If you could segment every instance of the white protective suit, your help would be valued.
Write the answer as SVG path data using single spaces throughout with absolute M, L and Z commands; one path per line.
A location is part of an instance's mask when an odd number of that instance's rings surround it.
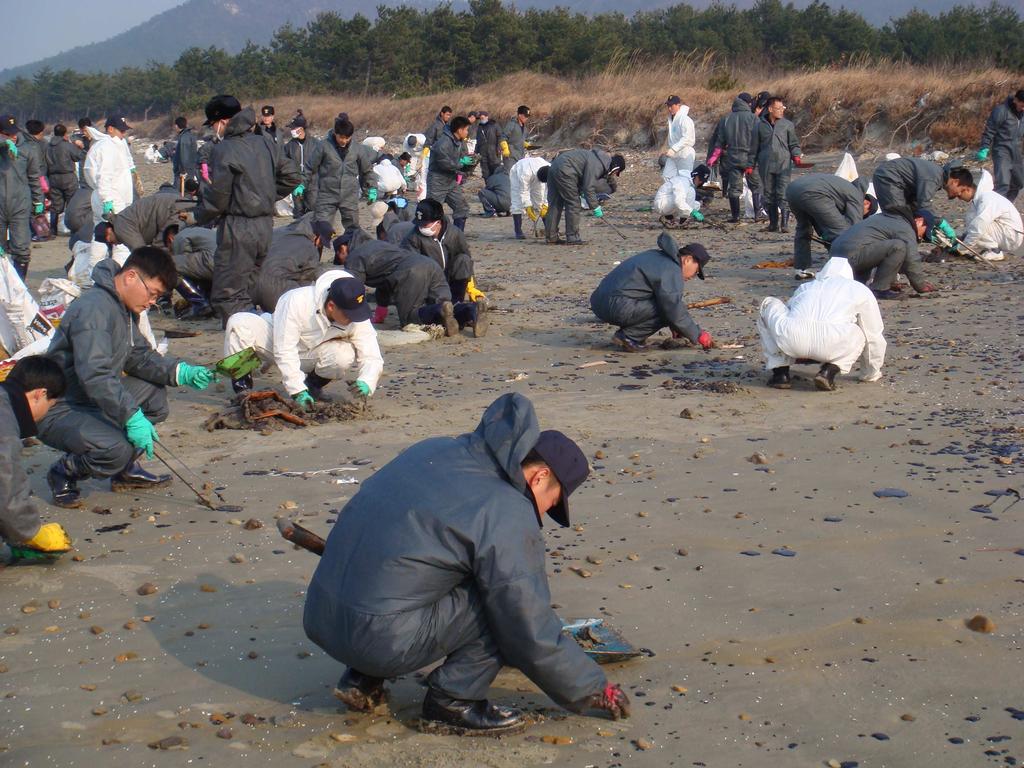
M 522 215 L 527 207 L 532 207 L 539 214 L 541 207 L 547 205 L 547 185 L 537 179 L 537 171 L 551 164 L 542 157 L 527 156 L 516 162 L 509 171 L 511 194 L 511 203 L 510 212 L 514 215 Z
M 266 313 L 239 312 L 229 317 L 225 332 L 225 357 L 252 346 L 262 361 L 275 363 L 279 369 L 285 389 L 292 396 L 306 390 L 305 375 L 311 371 L 328 380 L 343 379 L 352 367 L 356 369 L 353 379 L 363 380 L 374 392 L 383 369 L 383 359 L 378 345 L 376 332 L 370 320 L 352 323 L 343 327 L 332 324 L 323 312 L 330 286 L 336 279 L 353 277 L 348 271 L 337 269 L 323 273 L 313 285 L 293 289 L 280 296 L 273 315 Z
M 966 214 L 966 229 L 961 239 L 979 253 L 992 255 L 994 260 L 1001 260 L 1003 251 L 1016 251 L 1024 242 L 1024 227 L 1021 216 L 1013 203 L 994 191 L 993 179 L 989 171 L 983 171 L 976 190 L 974 198 Z
M 400 170 L 387 159 L 385 159 L 373 166 L 373 171 L 377 175 L 378 181 L 377 188 L 381 197 L 387 197 L 395 194 L 405 187 L 405 181 Z
M 423 154 L 426 137 L 421 133 L 410 133 L 405 137 L 404 147 L 411 157 L 411 168 L 410 175 L 416 177 L 416 199 L 421 202 L 426 196 L 426 182 L 429 160 L 429 154 L 423 158 Z
M 2 256 L 0 260 L 0 341 L 6 354 L 0 353 L 0 359 L 15 359 L 34 354 L 44 354 L 54 333 L 53 327 L 41 313 L 37 303 L 7 256 Z
M 687 218 L 693 210 L 699 210 L 700 206 L 696 199 L 696 194 L 689 175 L 678 175 L 670 179 L 665 179 L 662 184 L 656 192 L 652 206 L 653 211 L 660 216 L 672 215 L 681 218 Z
M 688 177 L 695 164 L 695 128 L 693 120 L 688 116 L 689 106 L 681 105 L 679 110 L 668 121 L 667 151 L 668 159 L 662 171 L 663 179 L 671 179 L 679 175 Z
M 93 191 L 90 199 L 94 226 L 102 221 L 104 201 L 113 202 L 113 213 L 118 213 L 132 203 L 134 195 L 132 172 L 135 167 L 128 142 L 121 138 L 115 138 L 90 128 L 92 142 L 83 167 L 83 175 L 86 183 Z M 89 249 L 90 265 L 75 268 L 75 272 L 91 275 L 92 268 L 108 255 L 106 243 L 94 242 Z M 118 245 L 113 248 L 113 258 L 122 265 L 130 253 L 126 246 Z
M 836 257 L 828 260 L 815 279 L 800 286 L 787 304 L 775 297 L 768 297 L 761 304 L 757 325 L 768 370 L 790 365 L 800 358 L 837 365 L 843 374 L 848 373 L 857 359 L 861 360 L 860 381 L 875 381 L 880 378 L 886 347 L 883 335 L 883 325 L 877 301 L 869 288 L 853 279 L 853 271 L 846 259 Z

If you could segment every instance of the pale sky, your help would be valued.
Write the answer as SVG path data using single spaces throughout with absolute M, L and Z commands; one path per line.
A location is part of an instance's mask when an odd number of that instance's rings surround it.
M 2 22 L 0 26 L 0 49 L 5 53 L 0 62 L 0 69 L 10 68 L 42 59 L 74 47 L 104 40 L 143 22 L 156 14 L 183 3 L 185 0 L 2 0 Z

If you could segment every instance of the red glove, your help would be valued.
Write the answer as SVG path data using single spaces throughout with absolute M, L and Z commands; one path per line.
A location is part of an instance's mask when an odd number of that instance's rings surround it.
M 803 163 L 802 156 L 794 156 L 793 159 L 794 164 L 799 167 L 803 165 Z
M 608 683 L 602 692 L 591 695 L 587 703 L 590 708 L 605 710 L 609 712 L 614 721 L 622 718 L 629 719 L 631 712 L 629 698 L 621 689 L 619 685 Z
M 935 292 L 938 290 L 935 286 L 928 282 L 925 282 L 918 291 L 918 293 L 926 293 Z
M 722 153 L 721 148 L 716 148 L 709 158 L 707 164 L 709 167 L 713 167 L 720 157 Z
M 714 346 L 713 340 L 708 332 L 705 330 L 700 333 L 698 338 L 698 342 L 704 350 L 708 350 Z
M 744 171 L 744 175 L 748 176 L 752 174 L 754 169 L 752 168 L 754 167 L 746 167 Z

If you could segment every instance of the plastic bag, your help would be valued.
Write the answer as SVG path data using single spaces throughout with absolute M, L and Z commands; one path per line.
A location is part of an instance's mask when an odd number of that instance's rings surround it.
M 856 180 L 859 176 L 856 164 L 851 154 L 847 152 L 843 156 L 834 174 L 852 183 Z
M 59 278 L 47 278 L 42 281 L 39 290 L 40 294 L 39 311 L 54 327 L 59 326 L 62 317 L 70 303 L 81 294 L 81 288 L 70 280 Z
M 38 240 L 50 240 L 53 236 L 47 214 L 44 213 L 33 216 L 31 220 L 31 226 L 33 233 Z

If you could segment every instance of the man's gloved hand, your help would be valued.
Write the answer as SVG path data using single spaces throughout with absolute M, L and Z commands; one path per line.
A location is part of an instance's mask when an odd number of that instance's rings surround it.
M 26 548 L 48 553 L 63 553 L 72 549 L 72 541 L 67 533 L 59 523 L 48 523 L 40 527 L 39 531 L 22 545 Z
M 546 218 L 549 208 L 546 203 L 541 206 L 539 214 L 541 218 Z
M 128 420 L 125 426 L 125 430 L 128 441 L 137 449 L 144 451 L 149 459 L 153 459 L 153 442 L 159 438 L 154 426 L 144 414 L 140 407 Z
M 13 139 L 7 139 L 5 143 L 8 149 L 8 151 L 13 158 L 17 158 L 19 155 L 19 151 L 17 145 Z
M 177 373 L 177 382 L 179 386 L 187 386 L 196 390 L 205 390 L 215 379 L 215 373 L 207 368 L 202 366 L 196 366 L 183 362 L 178 364 Z
M 698 338 L 698 342 L 703 349 L 707 350 L 713 347 L 714 343 L 709 333 L 704 329 L 700 334 Z
M 749 166 L 744 169 L 744 175 L 747 176 L 751 175 L 753 172 L 754 168 Z
M 361 380 L 356 380 L 350 389 L 353 395 L 363 397 L 369 397 L 371 393 L 369 385 L 365 382 Z
M 377 187 L 371 187 L 367 192 L 367 199 L 368 203 L 373 204 L 377 201 L 379 193 Z
M 201 177 L 205 182 L 210 183 L 211 179 L 209 172 L 209 165 L 206 163 L 202 163 L 200 167 L 201 171 Z
M 925 293 L 935 292 L 938 290 L 934 285 L 929 282 L 925 282 L 917 292 L 922 294 Z
M 474 162 L 472 156 L 462 156 L 459 161 L 460 165 L 464 168 L 471 166 Z
M 586 703 L 589 708 L 604 710 L 608 712 L 613 720 L 628 719 L 631 714 L 631 708 L 629 698 L 618 684 L 608 683 L 602 692 L 591 695 Z
M 603 209 L 599 206 L 593 209 L 592 213 L 595 218 L 602 218 L 604 214 Z
M 538 214 L 532 206 L 528 206 L 525 208 L 525 212 L 530 220 L 535 223 L 538 219 Z
M 983 162 L 987 160 L 990 152 L 989 148 L 985 147 L 978 150 L 976 155 L 976 159 Z
M 501 153 L 502 157 L 506 158 L 510 157 L 510 150 L 508 142 L 505 139 L 500 142 Z
M 309 410 L 313 407 L 315 400 L 307 389 L 303 391 L 293 395 L 293 400 L 304 410 Z
M 957 234 L 954 228 L 949 224 L 947 220 L 943 219 L 936 225 L 937 229 L 952 240 L 957 240 Z
M 690 217 L 696 221 L 701 223 L 705 221 L 705 216 L 698 210 L 694 210 L 690 212 Z
M 112 213 L 113 215 L 114 202 L 109 200 L 103 202 L 102 215 L 101 217 L 106 221 Z
M 802 155 L 798 155 L 793 157 L 793 162 L 796 166 L 800 167 L 803 166 L 803 162 Z
M 382 324 L 387 317 L 389 309 L 387 305 L 380 305 L 375 308 L 372 317 L 372 324 Z
M 714 166 L 718 161 L 721 156 L 722 152 L 721 148 L 716 148 L 713 152 L 709 157 L 707 163 L 709 168 Z
M 295 187 L 292 193 L 293 197 L 300 197 L 304 196 L 305 192 L 305 188 L 304 184 L 300 184 Z
M 43 202 L 34 203 L 33 210 L 34 215 L 39 215 L 43 213 L 45 207 Z

